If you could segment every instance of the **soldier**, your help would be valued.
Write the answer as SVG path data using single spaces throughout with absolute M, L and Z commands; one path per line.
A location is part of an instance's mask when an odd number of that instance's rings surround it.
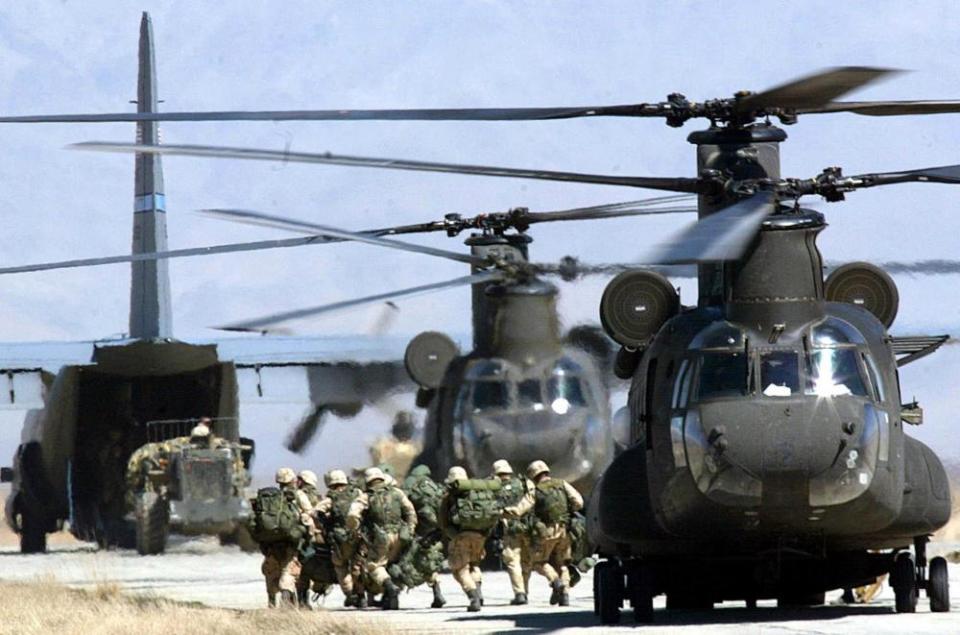
M 530 525 L 528 521 L 530 512 L 519 518 L 504 518 L 497 529 L 502 541 L 501 559 L 508 572 L 514 596 L 511 605 L 525 605 L 528 601 L 527 597 L 531 567 L 529 545 Z M 534 490 L 534 484 L 528 480 L 517 477 L 508 461 L 502 459 L 493 463 L 493 478 L 500 479 L 502 486 L 498 496 L 502 508 L 506 508 L 517 504 L 527 493 Z
M 297 606 L 297 584 L 300 571 L 298 556 L 299 545 L 288 541 L 280 541 L 261 544 L 261 550 L 265 557 L 260 570 L 265 578 L 269 607 L 276 607 L 276 594 L 280 593 L 283 606 L 292 608 Z M 291 468 L 283 467 L 276 472 L 275 480 L 281 492 L 292 492 L 292 499 L 296 501 L 301 513 L 301 521 L 310 532 L 314 525 L 307 514 L 312 510 L 304 494 L 296 489 L 296 474 Z
M 310 504 L 311 508 L 315 508 L 321 499 L 318 489 L 318 477 L 312 470 L 302 470 L 297 477 L 297 486 L 299 490 L 305 494 Z
M 388 610 L 397 610 L 399 591 L 387 571 L 387 565 L 397 560 L 406 544 L 414 538 L 417 521 L 416 511 L 406 495 L 401 489 L 387 484 L 384 473 L 378 468 L 372 467 L 365 471 L 366 491 L 360 493 L 350 506 L 346 522 L 349 531 L 356 532 L 363 526 L 368 551 L 367 555 L 366 570 L 375 588 L 383 591 L 383 609 Z
M 550 601 L 551 605 L 569 606 L 568 590 L 570 585 L 570 575 L 567 565 L 571 564 L 571 547 L 567 529 L 571 514 L 583 508 L 583 500 L 579 492 L 564 480 L 551 478 L 549 468 L 544 461 L 536 460 L 527 467 L 527 476 L 535 484 L 535 488 L 529 492 L 515 505 L 505 509 L 505 514 L 517 519 L 532 510 L 535 518 L 531 555 L 534 570 L 547 578 L 553 589 Z
M 446 481 L 447 488 L 441 503 L 440 526 L 448 541 L 448 563 L 453 575 L 469 599 L 468 612 L 479 612 L 483 603 L 481 562 L 485 556 L 485 543 L 490 531 L 499 522 L 500 512 L 495 493 L 500 487 L 493 488 L 488 480 L 470 481 L 464 468 L 456 466 L 450 468 Z
M 436 544 L 442 542 L 438 516 L 444 489 L 432 479 L 430 467 L 418 464 L 410 473 L 404 481 L 403 488 L 414 506 L 418 519 L 416 531 L 421 553 L 430 554 L 432 549 L 437 549 L 438 560 L 442 555 L 442 546 L 435 547 Z M 440 585 L 438 571 L 433 570 L 425 581 L 431 586 L 434 597 L 430 608 L 442 608 L 446 603 Z
M 390 473 L 400 478 L 406 475 L 414 459 L 420 453 L 420 445 L 413 441 L 415 429 L 413 415 L 406 411 L 401 411 L 396 414 L 391 431 L 391 436 L 378 439 L 369 449 L 373 465 L 380 465 L 383 470 L 382 464 L 389 464 L 391 468 Z
M 361 492 L 352 487 L 343 471 L 336 469 L 327 473 L 324 478 L 327 489 L 326 496 L 316 505 L 315 512 L 324 527 L 324 537 L 331 550 L 331 557 L 340 588 L 345 598 L 343 606 L 361 608 L 366 607 L 366 601 L 361 585 L 361 563 L 358 536 L 347 529 L 347 517 L 351 506 Z

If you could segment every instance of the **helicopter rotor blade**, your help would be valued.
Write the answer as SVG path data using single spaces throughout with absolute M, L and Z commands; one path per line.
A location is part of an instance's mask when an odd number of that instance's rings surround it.
M 556 107 L 478 108 L 422 109 L 283 110 L 259 111 L 219 111 L 74 114 L 0 116 L 0 123 L 96 123 L 153 121 L 158 122 L 247 121 L 526 121 L 566 119 L 584 117 L 619 116 L 629 117 L 646 116 L 659 116 L 657 104 L 629 104 L 623 105 Z
M 948 114 L 960 112 L 960 100 L 895 100 L 891 101 L 875 101 L 835 102 L 814 107 L 796 109 L 799 114 L 818 114 L 848 112 L 868 116 L 890 116 Z
M 309 411 L 294 428 L 288 436 L 284 444 L 286 448 L 292 452 L 299 454 L 303 452 L 309 444 L 321 430 L 326 422 L 326 415 L 328 410 L 325 405 L 320 404 L 311 407 Z
M 878 266 L 890 274 L 903 274 L 912 276 L 921 275 L 947 275 L 960 274 L 960 260 L 935 259 L 908 262 L 896 261 L 891 261 L 878 263 Z
M 952 165 L 950 166 L 942 166 L 905 171 L 858 175 L 850 178 L 863 181 L 865 186 L 881 185 L 911 182 L 928 182 L 954 184 L 960 183 L 960 165 Z
M 445 281 L 377 294 L 360 298 L 307 308 L 277 313 L 261 317 L 216 327 L 220 330 L 247 332 L 267 332 L 271 326 L 292 320 L 310 317 L 367 304 L 407 297 L 468 285 L 481 284 L 502 280 L 507 275 L 499 271 L 486 271 Z
M 891 76 L 901 71 L 893 69 L 866 67 L 838 67 L 812 74 L 758 93 L 747 95 L 736 102 L 735 109 L 739 111 L 755 111 L 767 108 L 779 108 L 800 110 L 814 108 L 829 104 L 836 98 L 858 88 Z
M 434 256 L 465 263 L 480 267 L 487 267 L 491 264 L 488 260 L 457 252 L 384 238 L 365 233 L 347 231 L 338 228 L 247 210 L 208 209 L 200 211 L 207 215 L 245 224 L 251 224 L 276 228 L 308 234 L 317 234 L 343 240 L 359 242 L 404 251 Z
M 70 149 L 110 152 L 169 155 L 319 164 L 475 175 L 625 186 L 690 193 L 699 193 L 702 188 L 701 180 L 695 178 L 673 177 L 642 177 L 607 175 L 445 163 L 339 155 L 328 153 L 311 153 L 201 145 L 150 145 L 104 142 L 85 142 L 69 145 Z
M 776 197 L 772 191 L 761 191 L 711 214 L 690 225 L 668 242 L 653 246 L 642 255 L 638 262 L 644 264 L 679 264 L 726 261 L 739 258 L 753 239 L 764 219 L 776 210 Z

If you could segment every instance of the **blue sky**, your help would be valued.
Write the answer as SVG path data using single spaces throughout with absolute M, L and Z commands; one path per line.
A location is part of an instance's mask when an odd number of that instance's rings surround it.
M 852 98 L 960 98 L 960 51 L 954 2 L 669 2 L 330 2 L 132 3 L 63 1 L 5 4 L 0 15 L 0 111 L 11 114 L 115 111 L 133 108 L 139 11 L 153 14 L 163 110 L 577 105 L 656 101 L 675 91 L 699 99 L 761 89 L 831 65 L 875 65 L 913 71 L 858 92 Z M 458 176 L 170 158 L 165 161 L 170 246 L 183 247 L 284 235 L 198 217 L 192 210 L 215 206 L 261 209 L 355 229 L 438 218 L 446 212 L 478 213 L 522 205 L 545 210 L 644 197 L 646 192 L 622 188 Z M 696 160 L 685 136 L 703 124 L 673 130 L 657 120 L 595 120 L 543 123 L 283 123 L 169 124 L 161 127 L 164 143 L 211 143 L 367 155 L 622 174 L 691 176 Z M 4 153 L 0 159 L 0 260 L 9 264 L 128 252 L 130 243 L 132 160 L 126 157 L 63 151 L 64 144 L 86 140 L 133 140 L 133 124 L 79 125 L 3 126 Z M 216 336 L 206 326 L 253 315 L 463 275 L 463 266 L 412 254 L 385 253 L 362 244 L 178 261 L 171 265 L 175 332 L 182 338 Z M 820 206 L 831 224 L 818 243 L 828 260 L 955 258 L 960 244 L 960 189 L 942 185 L 906 185 L 851 194 L 845 203 Z M 835 164 L 853 173 L 960 163 L 960 115 L 883 118 L 825 114 L 801 119 L 783 149 L 783 174 L 805 178 Z M 95 338 L 126 331 L 129 266 L 25 275 L 0 279 L 0 327 L 4 340 Z M 684 219 L 658 218 L 537 228 L 532 251 L 538 261 L 574 254 L 588 261 L 630 261 L 649 240 L 662 239 Z M 953 419 L 960 354 L 955 347 L 903 370 L 904 394 L 927 404 L 928 421 L 919 435 L 960 457 Z M 957 276 L 923 279 L 900 277 L 901 309 L 895 333 L 960 332 Z M 425 328 L 462 332 L 469 313 L 466 289 L 403 302 L 393 331 L 411 335 Z M 562 286 L 562 311 L 568 324 L 594 319 L 604 279 Z M 372 329 L 380 313 L 374 308 L 304 324 L 303 333 L 350 333 Z M 451 248 L 461 247 L 442 236 L 423 241 Z M 693 280 L 682 280 L 684 297 L 694 293 Z

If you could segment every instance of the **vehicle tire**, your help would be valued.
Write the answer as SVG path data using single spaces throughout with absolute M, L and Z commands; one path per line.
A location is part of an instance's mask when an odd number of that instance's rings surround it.
M 46 553 L 46 543 L 47 539 L 45 526 L 42 519 L 36 514 L 25 508 L 21 511 L 20 520 L 20 549 L 22 554 Z
M 949 580 L 947 562 L 944 558 L 939 556 L 932 559 L 929 564 L 927 588 L 927 595 L 930 600 L 930 610 L 933 612 L 950 612 Z
M 136 550 L 141 555 L 156 555 L 164 551 L 169 533 L 169 510 L 167 500 L 153 492 L 144 492 L 138 496 L 136 514 Z
M 606 561 L 598 565 L 595 569 L 595 599 L 601 624 L 607 625 L 620 623 L 620 612 L 622 601 L 622 572 L 618 562 Z
M 627 582 L 628 588 L 627 592 L 633 612 L 634 622 L 640 624 L 653 623 L 653 584 L 650 567 L 638 562 L 633 562 L 627 573 Z
M 891 576 L 895 595 L 895 607 L 897 613 L 915 613 L 918 597 L 918 592 L 915 567 L 913 559 L 909 552 L 901 552 L 896 558 Z

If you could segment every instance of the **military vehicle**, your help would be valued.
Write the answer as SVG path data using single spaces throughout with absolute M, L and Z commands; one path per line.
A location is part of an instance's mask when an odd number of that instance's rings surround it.
M 124 472 L 131 453 L 149 440 L 148 421 L 211 418 L 236 422 L 242 390 L 255 400 L 271 400 L 273 370 L 280 374 L 292 367 L 304 368 L 312 406 L 350 415 L 397 390 L 414 390 L 403 369 L 403 347 L 364 337 L 224 341 L 188 344 L 173 337 L 168 263 L 153 254 L 167 251 L 165 195 L 160 157 L 139 154 L 136 159 L 132 252 L 113 262 L 132 262 L 129 333 L 123 338 L 92 342 L 3 344 L 0 348 L 0 367 L 10 379 L 9 405 L 30 408 L 12 468 L 3 468 L 2 479 L 13 483 L 5 507 L 7 523 L 19 534 L 22 553 L 45 552 L 47 534 L 68 526 L 74 537 L 106 547 L 136 547 L 136 526 L 129 514 Z M 151 21 L 145 13 L 140 28 L 137 112 L 155 112 L 158 104 Z M 157 124 L 146 122 L 137 124 L 139 141 L 158 143 Z M 220 430 L 229 443 L 253 446 L 252 441 L 241 437 L 240 426 L 232 424 Z M 196 484 L 225 487 L 222 476 L 207 482 L 201 474 Z M 218 534 L 222 528 L 211 523 L 210 530 Z M 182 526 L 171 516 L 172 529 Z
M 641 263 L 692 263 L 698 265 L 698 307 L 682 308 L 671 286 L 648 272 L 627 273 L 611 282 L 600 307 L 605 327 L 623 346 L 616 365 L 621 375 L 634 377 L 630 401 L 631 447 L 612 463 L 590 497 L 589 533 L 606 559 L 595 571 L 596 609 L 603 623 L 617 622 L 624 599 L 630 601 L 639 622 L 653 619 L 652 597 L 665 592 L 669 608 L 708 607 L 718 600 L 776 598 L 784 604 L 815 604 L 826 589 L 854 586 L 890 572 L 898 612 L 914 612 L 919 591 L 925 590 L 935 611 L 950 610 L 946 561 L 926 558 L 927 536 L 948 521 L 951 498 L 942 464 L 931 449 L 907 435 L 903 425 L 920 421 L 917 406 L 902 403 L 897 368 L 937 350 L 947 336 L 893 337 L 888 332 L 896 315 L 897 289 L 882 269 L 854 262 L 825 279 L 815 237 L 826 226 L 822 214 L 800 207 L 799 197 L 816 193 L 831 202 L 858 188 L 906 182 L 960 183 L 960 166 L 849 176 L 832 167 L 812 179 L 781 179 L 778 146 L 787 136 L 770 118 L 789 125 L 805 114 L 845 112 L 875 116 L 960 112 L 960 101 L 834 101 L 845 93 L 888 74 L 885 69 L 850 67 L 829 70 L 759 93 L 695 102 L 674 93 L 665 102 L 572 108 L 180 113 L 178 119 L 390 119 L 531 120 L 597 116 L 660 117 L 675 127 L 694 117 L 710 119 L 711 127 L 689 136 L 697 148 L 698 174 L 695 178 L 629 177 L 189 145 L 166 151 L 194 155 L 296 161 L 632 186 L 698 194 L 700 221 L 672 243 L 647 251 Z
M 136 549 L 142 555 L 153 555 L 164 551 L 170 531 L 183 535 L 219 535 L 224 543 L 238 543 L 246 547 L 254 546 L 246 532 L 244 523 L 250 514 L 249 499 L 256 493 L 248 488 L 251 480 L 249 470 L 254 446 L 225 441 L 226 436 L 236 437 L 237 419 L 201 420 L 154 420 L 146 423 L 148 444 L 140 450 L 146 455 L 140 465 L 138 483 L 128 483 L 134 498 L 133 513 L 136 528 Z M 194 440 L 190 437 L 191 429 L 202 422 L 210 426 L 212 435 Z

